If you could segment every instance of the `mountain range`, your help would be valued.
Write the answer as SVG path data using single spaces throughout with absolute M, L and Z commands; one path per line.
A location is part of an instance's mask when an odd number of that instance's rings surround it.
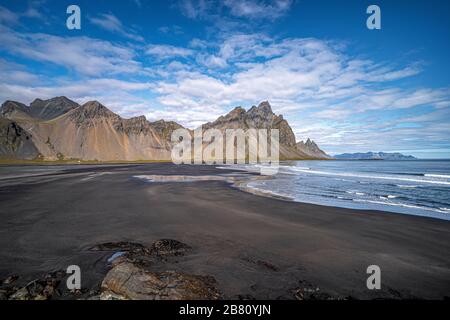
M 171 160 L 171 134 L 175 130 L 183 127 L 175 122 L 161 120 L 149 123 L 144 116 L 127 119 L 122 118 L 97 101 L 91 101 L 81 105 L 65 97 L 57 97 L 47 100 L 36 99 L 29 106 L 15 101 L 7 101 L 0 107 L 0 159 L 16 160 L 14 159 L 32 160 L 36 159 L 52 161 L 57 160 L 135 161 L 140 160 Z M 230 129 L 280 129 L 280 159 L 326 159 L 331 158 L 311 140 L 296 142 L 295 136 L 287 121 L 280 115 L 274 115 L 269 102 L 264 102 L 254 107 L 247 111 L 239 106 L 226 115 L 202 126 L 204 130 L 212 128 L 221 130 Z
M 348 160 L 416 160 L 418 159 L 410 155 L 404 155 L 400 153 L 396 153 L 374 152 L 368 152 L 366 153 L 346 153 L 334 156 L 335 159 Z

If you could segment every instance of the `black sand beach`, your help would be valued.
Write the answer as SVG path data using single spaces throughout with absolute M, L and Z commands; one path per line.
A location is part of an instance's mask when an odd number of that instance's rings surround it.
M 80 265 L 82 273 L 82 287 L 97 290 L 108 270 L 107 259 L 114 253 L 88 250 L 95 245 L 108 242 L 130 241 L 150 246 L 157 239 L 175 239 L 193 247 L 192 253 L 154 266 L 156 271 L 173 270 L 214 277 L 224 298 L 294 299 L 296 289 L 300 287 L 320 288 L 321 292 L 333 298 L 415 298 L 440 299 L 450 296 L 450 222 L 435 219 L 372 211 L 363 211 L 296 203 L 254 195 L 240 190 L 225 181 L 210 181 L 149 183 L 134 177 L 140 175 L 222 175 L 232 173 L 209 166 L 176 166 L 171 164 L 156 163 L 152 164 L 101 166 L 74 166 L 51 172 L 42 171 L 41 175 L 12 177 L 25 169 L 36 170 L 46 168 L 17 166 L 1 167 L 0 184 L 0 280 L 16 273 L 19 277 L 17 283 L 22 285 L 51 271 L 64 270 L 70 265 Z M 369 265 L 379 265 L 382 273 L 382 290 L 369 291 L 366 286 L 366 270 Z

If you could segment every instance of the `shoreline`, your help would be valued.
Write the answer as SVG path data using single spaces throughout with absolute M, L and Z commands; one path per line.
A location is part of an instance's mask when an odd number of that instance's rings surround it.
M 164 162 L 148 165 L 113 166 L 80 168 L 42 177 L 22 177 L 13 183 L 0 180 L 0 199 L 4 209 L 0 231 L 0 280 L 14 273 L 20 276 L 18 283 L 31 281 L 51 271 L 64 270 L 68 265 L 79 264 L 83 273 L 83 286 L 88 290 L 97 289 L 110 268 L 107 261 L 114 252 L 93 252 L 88 249 L 103 243 L 125 241 L 141 244 L 148 247 L 157 239 L 175 239 L 192 247 L 192 253 L 152 266 L 154 272 L 174 271 L 214 277 L 224 298 L 239 299 L 246 296 L 261 299 L 295 299 L 294 291 L 307 283 L 334 298 L 352 297 L 358 299 L 395 298 L 411 298 L 440 299 L 450 296 L 450 222 L 442 220 L 378 211 L 357 210 L 300 203 L 256 195 L 243 191 L 226 181 L 159 182 L 149 183 L 132 177 L 142 175 L 223 176 L 224 171 L 207 166 L 175 166 Z M 382 291 L 369 291 L 365 286 L 367 265 L 379 264 L 382 271 Z
M 192 164 L 187 165 L 183 164 L 182 166 L 193 166 L 191 167 L 207 166 L 220 170 L 232 172 L 241 172 L 245 173 L 241 179 L 227 179 L 229 183 L 239 190 L 258 196 L 286 201 L 302 204 L 308 204 L 327 207 L 354 210 L 371 211 L 405 215 L 410 216 L 434 219 L 446 221 L 450 221 L 450 218 L 441 218 L 424 214 L 417 214 L 392 210 L 385 210 L 382 208 L 366 208 L 355 205 L 341 206 L 312 202 L 308 202 L 297 200 L 293 197 L 253 187 L 247 186 L 254 181 L 272 179 L 272 176 L 262 175 L 255 171 L 250 171 L 237 168 L 228 168 L 221 164 L 220 165 Z M 42 163 L 3 163 L 0 160 L 0 167 L 41 167 L 58 166 L 62 167 L 67 166 L 74 166 L 68 170 L 79 169 L 86 169 L 100 167 L 111 167 L 148 165 L 151 164 L 162 164 L 175 165 L 169 160 L 156 161 L 106 162 L 99 163 L 95 162 L 76 163 L 70 162 L 58 161 Z M 16 176 L 2 178 L 0 171 L 0 181 L 17 178 Z M 40 174 L 32 175 L 34 177 L 45 176 L 53 173 L 45 173 L 41 175 Z M 338 161 L 372 161 L 370 160 L 335 160 Z M 412 161 L 429 161 L 427 160 L 417 159 Z M 67 169 L 61 169 L 62 172 Z M 323 161 L 322 160 L 313 160 L 315 161 Z M 331 159 L 324 159 L 329 161 Z M 203 180 L 209 180 L 207 178 Z

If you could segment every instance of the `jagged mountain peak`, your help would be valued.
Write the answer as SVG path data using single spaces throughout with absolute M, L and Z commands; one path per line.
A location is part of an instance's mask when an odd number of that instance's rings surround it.
M 297 149 L 307 154 L 312 157 L 322 158 L 327 159 L 331 158 L 330 156 L 326 154 L 323 150 L 321 150 L 315 142 L 309 138 L 307 138 L 306 142 L 302 141 L 298 142 L 297 145 Z
M 252 107 L 247 113 L 250 115 L 258 115 L 265 116 L 273 114 L 273 112 L 270 103 L 267 101 L 263 101 L 257 106 L 252 106 Z
M 4 117 L 13 119 L 16 118 L 33 118 L 41 120 L 48 120 L 53 119 L 79 107 L 77 103 L 65 97 L 56 97 L 48 100 L 36 99 L 28 106 L 19 102 L 9 100 L 2 104 L 0 114 Z
M 73 110 L 67 114 L 67 118 L 68 117 L 76 121 L 77 124 L 81 126 L 85 124 L 90 125 L 93 121 L 107 119 L 118 120 L 122 119 L 120 117 L 98 101 L 89 101 L 78 108 Z
M 138 122 L 142 122 L 147 121 L 146 117 L 143 115 L 135 117 L 128 119 L 131 120 Z
M 1 107 L 3 108 L 6 107 L 12 106 L 20 108 L 26 108 L 28 107 L 24 104 L 16 101 L 8 100 L 4 102 Z
M 16 101 L 8 100 L 1 105 L 1 109 L 2 113 L 9 111 L 9 112 L 14 110 L 16 111 L 27 112 L 29 107 L 24 104 Z
M 82 108 L 87 109 L 103 109 L 103 108 L 107 109 L 107 107 L 102 104 L 98 101 L 96 100 L 92 100 L 87 102 L 82 105 Z
M 44 120 L 48 120 L 56 118 L 70 111 L 79 107 L 79 104 L 71 100 L 64 96 L 56 97 L 46 100 L 36 99 L 30 104 L 29 113 L 32 117 L 38 118 Z
M 57 96 L 59 97 L 55 97 L 48 99 L 43 99 L 37 98 L 30 104 L 32 105 L 38 103 L 43 103 L 41 102 L 50 103 L 62 103 L 73 104 L 77 105 L 77 103 L 71 100 L 65 96 Z
M 81 106 L 81 111 L 86 115 L 90 117 L 95 117 L 114 116 L 118 116 L 110 110 L 105 106 L 98 101 L 94 100 L 95 101 L 91 101 L 87 102 Z
M 228 114 L 231 115 L 240 115 L 247 112 L 246 111 L 246 110 L 240 106 L 236 107 Z
M 166 121 L 162 119 L 160 120 L 153 122 L 151 122 L 150 125 L 153 129 L 153 130 L 159 134 L 165 139 L 168 141 L 172 140 L 171 139 L 171 135 L 173 131 L 184 127 L 173 121 Z
M 16 118 L 28 118 L 29 107 L 22 103 L 14 101 L 8 100 L 2 104 L 2 105 L 0 109 L 0 116 L 11 119 Z

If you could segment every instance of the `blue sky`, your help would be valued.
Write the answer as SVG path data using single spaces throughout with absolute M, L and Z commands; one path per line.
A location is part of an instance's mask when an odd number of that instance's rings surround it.
M 37 0 L 32 1 L 0 0 L 0 100 L 15 100 L 28 103 L 35 99 L 64 95 L 81 103 L 91 100 L 98 100 L 123 117 L 145 115 L 150 121 L 160 119 L 173 120 L 192 128 L 214 119 L 239 105 L 247 108 L 269 99 L 275 112 L 283 115 L 291 125 L 299 141 L 311 137 L 326 151 L 331 153 L 371 151 L 402 152 L 426 158 L 450 158 L 450 67 L 447 60 L 450 55 L 450 1 L 380 1 L 246 0 L 200 1 L 188 0 L 159 1 L 153 0 L 92 1 Z M 67 30 L 66 25 L 66 7 L 75 3 L 81 8 L 82 30 Z M 381 7 L 382 30 L 366 29 L 366 9 L 371 3 Z

